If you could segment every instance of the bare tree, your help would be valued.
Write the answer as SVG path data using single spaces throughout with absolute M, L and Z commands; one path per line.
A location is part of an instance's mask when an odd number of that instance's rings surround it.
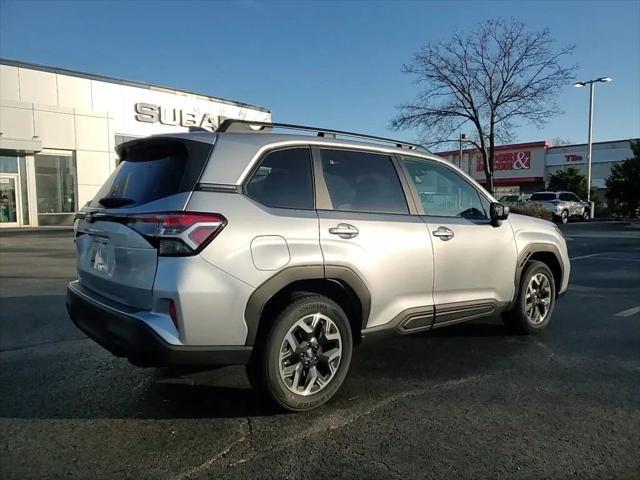
M 522 21 L 497 19 L 482 23 L 475 31 L 464 34 L 454 30 L 450 40 L 426 45 L 414 55 L 413 62 L 402 67 L 404 72 L 413 75 L 421 89 L 415 101 L 399 106 L 399 114 L 390 122 L 393 129 L 417 128 L 424 142 L 430 146 L 446 143 L 457 133 L 470 125 L 474 132 L 471 141 L 479 151 L 483 160 L 487 189 L 493 193 L 494 153 L 496 142 L 512 141 L 517 123 L 522 121 L 541 126 L 551 117 L 561 112 L 554 99 L 561 87 L 568 84 L 573 77 L 575 66 L 565 67 L 562 62 L 572 53 L 574 46 L 556 47 L 548 29 L 536 32 L 528 31 Z

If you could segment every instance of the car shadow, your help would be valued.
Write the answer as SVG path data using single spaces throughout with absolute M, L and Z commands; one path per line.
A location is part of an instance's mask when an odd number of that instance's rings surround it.
M 113 357 L 90 340 L 78 342 L 66 342 L 1 356 L 3 366 L 0 378 L 0 416 L 5 418 L 74 419 L 203 419 L 274 416 L 282 414 L 250 387 L 243 367 L 227 367 L 214 370 L 176 369 L 140 369 L 132 366 L 126 360 Z M 521 341 L 514 341 L 501 324 L 483 322 L 459 325 L 423 334 L 383 337 L 366 341 L 354 351 L 349 375 L 337 395 L 322 411 L 362 407 L 371 401 L 396 394 L 403 389 L 424 388 L 444 382 L 499 370 L 521 352 Z

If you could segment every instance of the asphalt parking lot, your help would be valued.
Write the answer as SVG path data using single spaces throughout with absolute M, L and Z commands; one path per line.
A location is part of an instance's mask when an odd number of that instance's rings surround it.
M 125 360 L 115 358 L 90 341 L 69 322 L 64 306 L 65 285 L 75 276 L 71 231 L 0 233 L 0 476 L 5 479 L 46 478 L 349 478 L 640 478 L 640 230 L 613 223 L 592 223 L 563 226 L 573 260 L 570 291 L 558 302 L 551 327 L 540 337 L 509 336 L 498 320 L 457 326 L 428 334 L 370 341 L 356 350 L 349 376 L 339 394 L 326 407 L 304 414 L 282 414 L 266 409 L 252 393 L 240 367 L 180 375 L 164 370 L 134 368 Z

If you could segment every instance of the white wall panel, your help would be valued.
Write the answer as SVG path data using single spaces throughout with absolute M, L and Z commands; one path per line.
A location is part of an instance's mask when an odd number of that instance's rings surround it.
M 76 148 L 80 150 L 109 151 L 109 146 L 107 118 L 103 117 L 97 117 L 81 115 L 75 115 L 76 143 Z
M 2 105 L 0 108 L 0 130 L 4 137 L 24 139 L 32 139 L 34 134 L 33 115 L 33 110 L 30 108 L 21 108 Z
M 64 75 L 57 74 L 58 104 L 61 106 L 91 110 L 93 109 L 92 102 L 91 81 L 87 79 Z
M 123 85 L 92 80 L 91 83 L 93 107 L 92 108 L 94 111 L 107 112 L 114 114 L 122 111 L 122 86 Z M 118 122 L 121 115 L 118 115 L 118 117 L 114 117 L 113 125 L 116 132 L 121 132 L 121 127 Z
M 74 150 L 76 147 L 75 141 L 74 118 L 73 114 L 45 111 L 36 109 L 34 112 L 35 130 L 35 135 L 39 136 L 42 143 L 45 148 L 49 148 L 69 150 Z
M 57 83 L 55 74 L 48 72 L 19 68 L 20 92 L 20 99 L 21 101 L 58 106 L 57 93 Z
M 111 172 L 110 163 L 110 154 L 107 152 L 101 152 L 76 150 L 76 158 L 79 184 L 88 185 L 101 186 L 105 181 Z
M 4 65 L 0 65 L 0 98 L 4 99 L 17 101 L 20 100 L 19 89 L 19 85 L 18 68 L 16 67 Z

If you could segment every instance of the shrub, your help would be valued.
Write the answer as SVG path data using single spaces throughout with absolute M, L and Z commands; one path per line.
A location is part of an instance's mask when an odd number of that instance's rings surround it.
M 552 221 L 552 214 L 542 206 L 536 204 L 526 203 L 520 203 L 517 205 L 510 206 L 510 212 L 534 217 Z

